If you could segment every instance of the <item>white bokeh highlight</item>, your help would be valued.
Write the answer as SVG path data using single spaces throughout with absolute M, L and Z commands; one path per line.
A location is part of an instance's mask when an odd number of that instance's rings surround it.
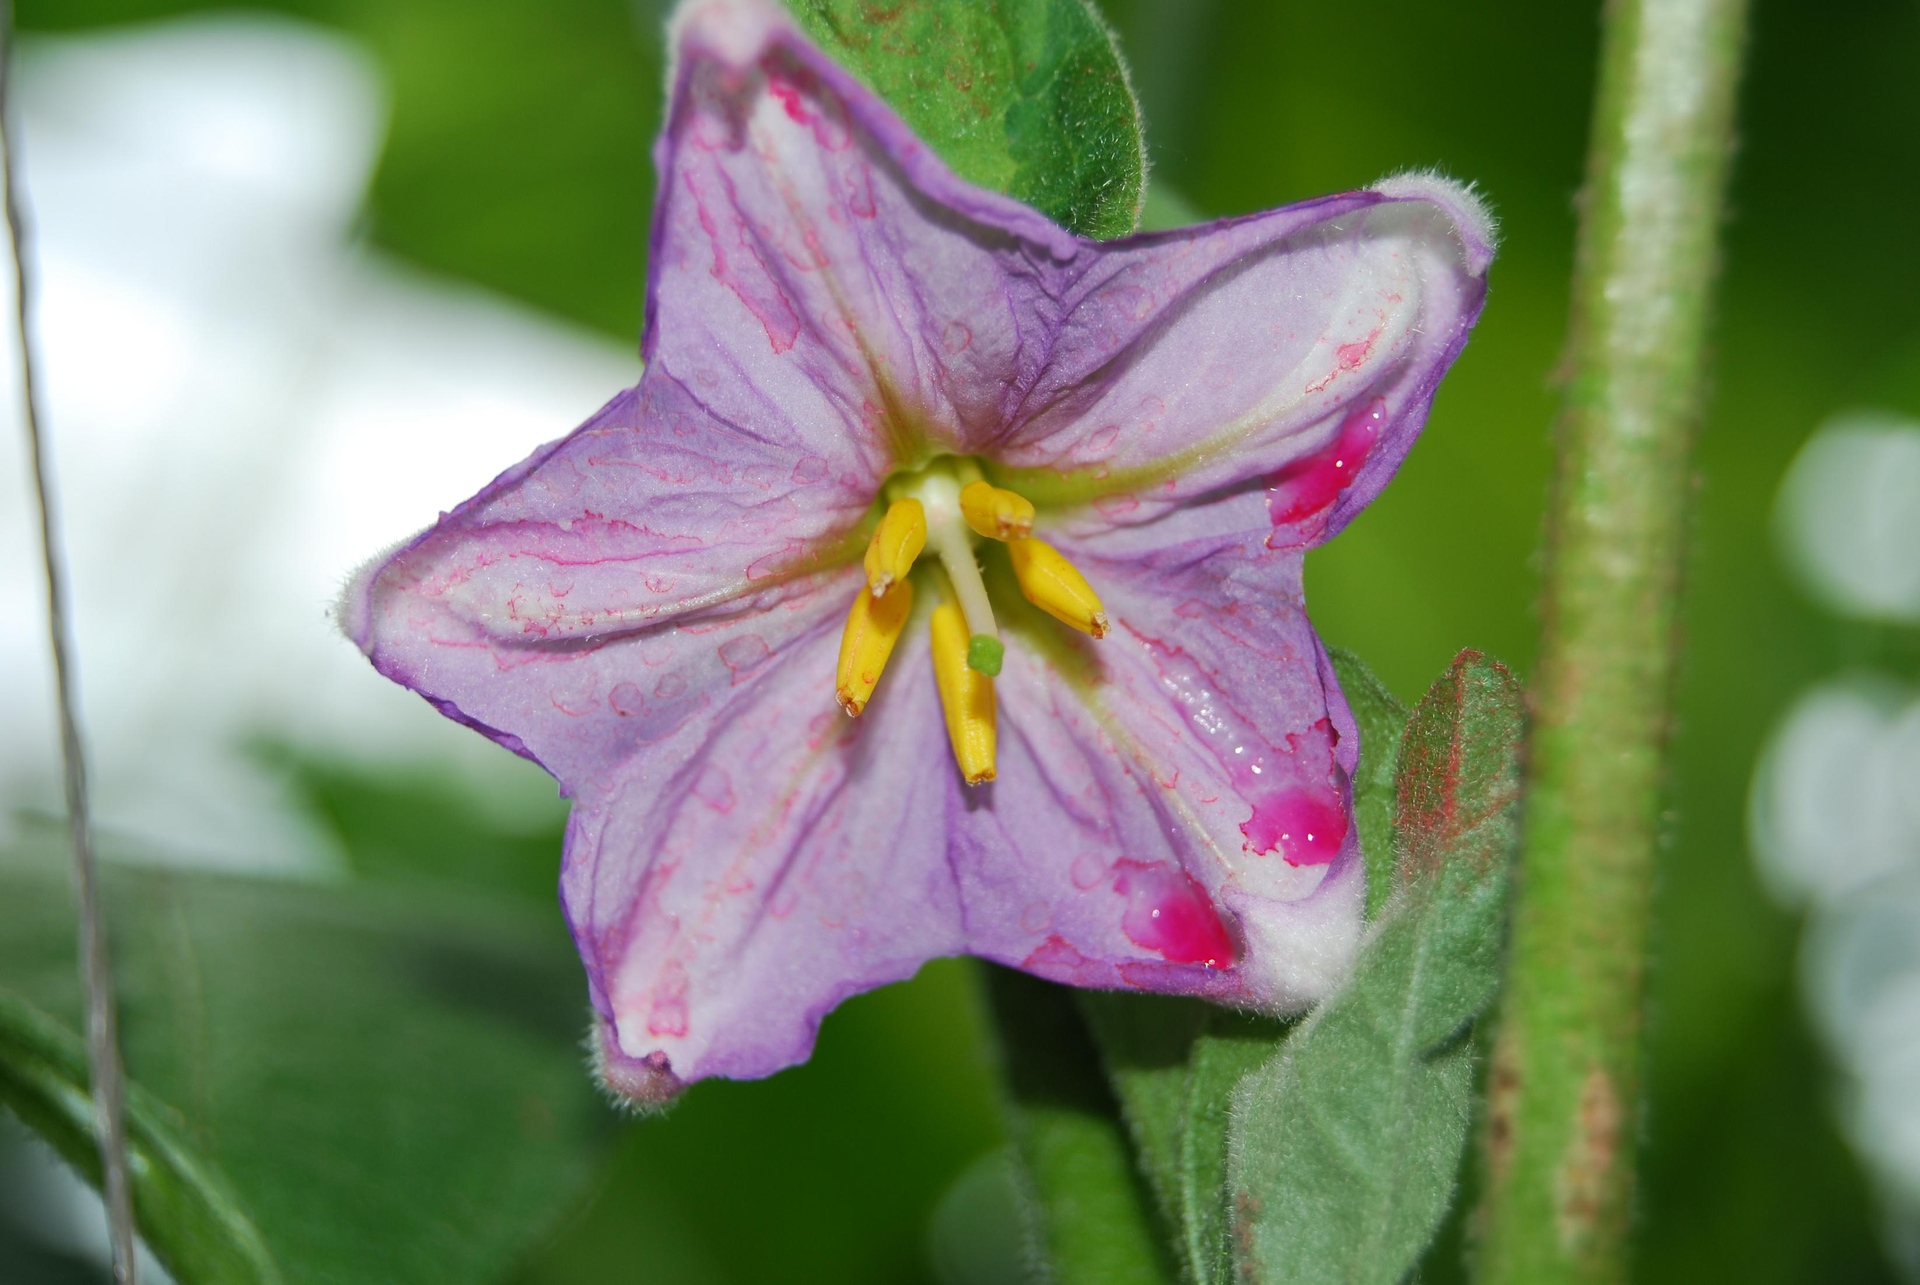
M 355 225 L 384 134 L 384 104 L 377 74 L 354 46 L 315 27 L 264 17 L 221 16 L 36 43 L 25 50 L 16 99 L 38 295 L 37 328 L 78 641 L 80 694 L 102 833 L 178 859 L 313 869 L 332 855 L 246 745 L 258 736 L 379 761 L 447 760 L 490 801 L 552 790 L 541 775 L 384 681 L 331 629 L 327 609 L 357 563 L 417 530 L 539 444 L 562 435 L 640 373 L 632 350 L 475 289 L 412 272 L 356 242 Z M 18 380 L 11 354 L 0 365 L 7 446 L 0 460 L 0 770 L 0 829 L 24 810 L 59 811 L 59 772 L 36 528 L 18 416 Z
M 1814 595 L 1839 614 L 1867 619 L 1920 623 L 1920 474 L 1920 421 L 1884 412 L 1864 411 L 1838 415 L 1823 426 L 1801 451 L 1787 473 L 1776 512 L 1778 532 L 1788 560 Z
M 1894 684 L 1864 679 L 1827 682 L 1804 695 L 1782 721 L 1762 758 L 1751 795 L 1750 833 L 1757 862 L 1770 890 L 1783 903 L 1798 907 L 1837 901 L 1903 869 L 1920 870 L 1920 705 Z
M 1828 679 L 1804 693 L 1777 725 L 1755 771 L 1749 801 L 1749 835 L 1759 873 L 1778 901 L 1809 914 L 1801 959 L 1806 1007 L 1841 1073 L 1841 1123 L 1882 1194 L 1888 1251 L 1909 1278 L 1920 1282 L 1920 693 L 1895 676 L 1862 673 Z M 1831 420 L 1810 438 L 1788 470 L 1774 515 L 1784 557 L 1815 599 L 1840 616 L 1882 625 L 1920 623 L 1920 422 L 1881 412 L 1855 412 Z

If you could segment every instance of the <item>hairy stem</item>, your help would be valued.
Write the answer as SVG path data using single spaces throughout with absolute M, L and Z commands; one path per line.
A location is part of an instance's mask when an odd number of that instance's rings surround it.
M 1575 273 L 1566 396 L 1559 422 L 1543 599 L 1544 638 L 1533 695 L 1520 897 L 1490 1093 L 1487 1193 L 1477 1274 L 1482 1282 L 1617 1282 L 1626 1280 L 1649 907 L 1677 643 L 1676 604 L 1688 510 L 1691 445 L 1702 396 L 1705 340 L 1744 22 L 1744 0 L 1611 0 L 1605 11 L 1602 58 Z
M 45 439 L 39 416 L 39 386 L 30 326 L 31 306 L 25 249 L 26 221 L 18 187 L 18 160 L 10 108 L 13 20 L 11 3 L 0 0 L 0 178 L 10 242 L 25 426 L 40 518 L 51 649 L 55 675 L 66 797 L 79 916 L 80 962 L 87 999 L 87 1044 L 92 1079 L 94 1128 L 100 1153 L 114 1277 L 117 1285 L 132 1285 L 135 1280 L 134 1227 L 125 1124 L 123 1073 L 119 1056 L 110 963 L 91 832 L 84 749 L 77 716 L 64 567 Z

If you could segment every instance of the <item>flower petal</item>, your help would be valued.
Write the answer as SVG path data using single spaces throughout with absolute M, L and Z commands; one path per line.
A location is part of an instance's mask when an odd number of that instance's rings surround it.
M 857 721 L 841 714 L 822 675 L 832 675 L 836 629 L 814 629 L 783 648 L 737 696 L 716 692 L 709 708 L 628 764 L 615 780 L 579 792 L 569 829 L 562 895 L 590 976 L 608 1064 L 684 1082 L 707 1076 L 759 1077 L 806 1059 L 824 1013 L 851 994 L 911 975 L 925 959 L 962 949 L 958 900 L 945 858 L 946 809 L 952 771 L 940 726 L 923 633 L 884 682 L 881 700 Z
M 768 608 L 641 627 L 603 640 L 569 644 L 504 638 L 428 596 L 382 591 L 367 596 L 372 657 L 385 673 L 554 773 L 572 802 L 561 882 L 563 902 L 586 965 L 599 1022 L 598 1064 L 607 1083 L 638 1099 L 659 1098 L 702 1076 L 759 1077 L 806 1058 L 822 1015 L 849 994 L 910 975 L 923 960 L 962 948 L 957 898 L 944 853 L 950 771 L 923 629 L 903 640 L 870 710 L 849 720 L 834 701 L 833 675 L 846 603 L 865 588 L 859 567 L 850 565 Z
M 961 182 L 872 94 L 813 47 L 778 9 L 759 0 L 702 0 L 680 12 L 670 116 L 656 153 L 661 179 L 654 226 L 645 356 L 700 393 L 719 416 L 747 430 L 822 443 L 853 441 L 876 473 L 998 428 L 1037 368 L 1043 347 L 1022 340 L 1044 330 L 1039 311 L 1053 306 L 1031 279 L 1079 252 L 1076 240 L 1027 206 Z
M 994 453 L 1016 489 L 1056 504 L 1092 503 L 1075 524 L 1079 529 L 1152 520 L 1180 502 L 1253 480 L 1274 485 L 1276 543 L 1315 543 L 1331 535 L 1383 486 L 1413 443 L 1441 375 L 1457 354 L 1482 304 L 1491 247 L 1489 223 L 1470 191 L 1443 180 L 1416 176 L 1267 213 L 1089 247 L 1061 331 L 1022 412 Z
M 1073 555 L 1098 583 L 1115 627 L 1104 641 L 1090 643 L 1044 617 L 1015 618 L 1000 686 L 1001 769 L 988 804 L 962 817 L 955 863 L 967 907 L 969 949 L 1069 983 L 1210 994 L 1275 1010 L 1295 1009 L 1318 999 L 1345 974 L 1361 930 L 1363 876 L 1347 783 L 1356 763 L 1357 730 L 1300 602 L 1300 553 L 1266 548 L 1258 535 L 1228 535 L 1102 560 L 1088 543 Z M 1215 914 L 1234 944 L 1231 960 L 1207 966 Z
M 427 644 L 574 645 L 672 621 L 681 624 L 780 602 L 859 556 L 858 529 L 871 504 L 873 482 L 834 476 L 827 461 L 809 456 L 796 463 L 783 451 L 717 420 L 669 376 L 649 369 L 637 388 L 621 394 L 572 435 L 535 453 L 418 537 L 363 569 L 343 595 L 339 613 L 344 631 L 393 678 L 410 668 L 398 651 Z

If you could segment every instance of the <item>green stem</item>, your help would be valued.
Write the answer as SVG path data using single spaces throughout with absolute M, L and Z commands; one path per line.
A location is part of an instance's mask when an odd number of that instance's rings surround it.
M 1543 598 L 1544 638 L 1535 682 L 1519 904 L 1490 1094 L 1489 1178 L 1477 1272 L 1481 1282 L 1618 1282 L 1626 1279 L 1649 906 L 1677 639 L 1676 604 L 1691 481 L 1689 459 L 1703 383 L 1704 350 L 1744 21 L 1745 0 L 1611 0 L 1605 14 L 1602 59 L 1574 285 L 1567 396 L 1560 416 Z

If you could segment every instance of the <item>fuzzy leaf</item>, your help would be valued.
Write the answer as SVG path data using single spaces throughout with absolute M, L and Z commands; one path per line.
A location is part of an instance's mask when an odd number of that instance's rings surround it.
M 1354 653 L 1333 647 L 1329 655 L 1360 732 L 1359 761 L 1352 784 L 1355 815 L 1367 868 L 1367 912 L 1370 919 L 1376 917 L 1393 889 L 1393 833 L 1396 780 L 1403 731 L 1409 718 L 1405 707 Z
M 146 1239 L 184 1284 L 369 1280 L 437 1285 L 494 1281 L 573 1205 L 591 1174 L 609 1117 L 591 1093 L 578 1043 L 586 1006 L 569 942 L 554 917 L 451 894 L 302 884 L 107 863 L 103 879 L 116 966 L 136 1168 L 136 1206 Z M 59 853 L 34 845 L 0 854 L 0 971 L 10 993 L 0 1012 L 0 1099 L 91 1177 L 71 896 Z
M 1245 1278 L 1266 1282 L 1392 1284 L 1411 1272 L 1446 1212 L 1467 1130 L 1473 1074 L 1472 1025 L 1496 990 L 1509 866 L 1515 842 L 1523 708 L 1519 687 L 1502 666 L 1465 651 L 1413 712 L 1401 748 L 1395 828 L 1395 891 L 1370 930 L 1352 980 L 1296 1030 L 1273 1060 L 1242 1082 L 1235 1101 L 1229 1165 L 1236 1259 Z
M 1010 1124 L 1031 1255 L 1046 1266 L 1039 1276 L 1060 1285 L 1163 1285 L 1173 1278 L 1137 1177 L 1114 1099 L 1101 1075 L 1099 1062 L 1068 989 L 994 965 L 986 967 L 987 991 L 1001 1045 Z
M 965 179 L 1025 201 L 1076 233 L 1097 239 L 1123 235 L 1134 230 L 1144 189 L 1145 153 L 1141 120 L 1113 34 L 1085 0 L 787 0 L 802 26 L 825 50 L 874 89 Z
M 1102 1051 L 1141 1170 L 1151 1190 L 1183 1279 L 1201 1283 L 1228 1280 L 1227 1223 L 1221 1194 L 1226 1176 L 1228 1124 L 1234 1090 L 1241 1079 L 1271 1057 L 1288 1027 L 1283 1021 L 1233 1012 L 1199 1000 L 1118 993 L 1082 993 L 1080 1003 Z
M 1287 1023 L 1235 1012 L 1193 999 L 1121 993 L 1082 993 L 1081 1006 L 1102 1055 L 1135 1151 L 1184 1279 L 1202 1285 L 1231 1278 L 1223 1188 L 1227 1174 L 1227 1122 L 1239 1080 L 1274 1055 L 1286 1035 Z M 1354 812 L 1366 861 L 1369 910 L 1385 903 L 1394 881 L 1394 770 L 1407 712 L 1353 652 L 1335 650 L 1331 659 L 1359 726 L 1359 767 L 1354 775 Z
M 1228 1123 L 1234 1091 L 1242 1078 L 1272 1057 L 1289 1028 L 1289 1023 L 1237 1013 L 1198 1000 L 1120 993 L 1083 993 L 1079 1001 L 1102 1055 L 1141 1169 L 1154 1196 L 1184 1279 L 1202 1285 L 1231 1278 L 1223 1188 L 1226 1176 Z M 1406 710 L 1354 654 L 1334 649 L 1332 660 L 1361 731 L 1360 762 L 1353 781 L 1355 810 L 1368 869 L 1370 907 L 1384 902 L 1391 888 L 1394 865 L 1392 842 L 1394 772 Z

